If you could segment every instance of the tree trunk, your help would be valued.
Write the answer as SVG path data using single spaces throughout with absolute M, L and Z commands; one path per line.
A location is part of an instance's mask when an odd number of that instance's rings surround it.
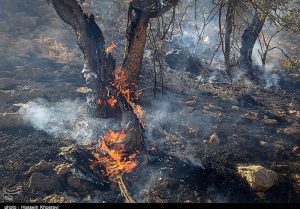
M 234 14 L 234 0 L 229 0 L 228 5 L 226 17 L 225 30 L 225 48 L 224 52 L 225 64 L 230 77 L 230 61 L 231 43 L 231 36 L 233 28 Z
M 146 15 L 144 11 L 135 10 L 130 6 L 128 11 L 129 23 L 126 34 L 127 40 L 127 46 L 124 60 L 122 65 L 124 69 L 128 72 L 128 83 L 130 86 L 131 90 L 134 90 L 136 85 L 138 84 L 139 77 L 141 69 L 145 46 L 147 38 L 147 30 L 149 19 Z
M 257 10 L 256 9 L 253 19 L 251 23 L 245 30 L 242 36 L 242 46 L 240 49 L 240 65 L 242 68 L 246 68 L 251 75 L 252 61 L 252 56 L 253 48 L 258 37 L 264 25 L 266 19 L 266 15 L 263 14 Z
M 72 26 L 76 34 L 79 47 L 83 53 L 85 62 L 84 68 L 82 72 L 86 79 L 86 83 L 89 90 L 87 97 L 88 108 L 89 116 L 93 117 L 97 116 L 108 117 L 108 108 L 104 101 L 106 101 L 107 97 L 106 85 L 109 79 L 109 76 L 115 67 L 115 60 L 112 56 L 105 54 L 105 41 L 101 30 L 95 22 L 93 14 L 89 15 L 84 12 L 78 2 L 73 0 L 51 0 L 52 3 L 57 13 L 63 21 Z
M 128 27 L 126 32 L 127 44 L 124 60 L 122 66 L 128 72 L 129 78 L 129 83 L 131 91 L 135 91 L 137 86 L 142 66 L 142 63 L 147 36 L 147 29 L 151 18 L 156 18 L 162 15 L 178 4 L 179 0 L 166 0 L 162 1 L 152 0 L 133 0 L 129 3 L 128 14 Z

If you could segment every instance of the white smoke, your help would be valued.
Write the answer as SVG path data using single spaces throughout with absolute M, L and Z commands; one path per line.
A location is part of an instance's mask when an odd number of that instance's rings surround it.
M 268 63 L 266 63 L 264 67 L 261 68 L 263 74 L 262 77 L 264 79 L 265 83 L 265 88 L 278 87 L 279 79 L 280 79 L 279 75 L 273 72 L 276 67 L 280 67 L 279 63 L 276 62 L 278 61 L 272 60 L 270 59 Z M 259 52 L 261 50 L 259 45 L 258 41 L 257 41 L 253 49 L 252 58 L 254 63 L 260 66 L 262 66 L 262 61 Z
M 54 103 L 50 103 L 43 99 L 37 99 L 27 103 L 28 108 L 22 109 L 19 110 L 19 114 L 22 116 L 23 120 L 27 122 L 35 128 L 35 129 L 44 131 L 47 133 L 56 137 L 61 137 L 63 138 L 76 140 L 80 144 L 88 144 L 92 142 L 92 140 L 96 140 L 95 133 L 99 133 L 105 130 L 106 126 L 109 121 L 92 119 L 88 119 L 86 116 L 86 104 L 82 102 L 78 101 L 73 101 L 65 100 L 60 102 Z
M 186 141 L 184 136 L 180 132 L 186 125 L 190 125 L 194 127 L 200 127 L 203 122 L 203 127 L 207 127 L 208 124 L 210 124 L 211 120 L 210 116 L 202 114 L 197 114 L 195 113 L 190 115 L 186 118 L 184 118 L 179 114 L 183 109 L 177 107 L 176 102 L 183 103 L 182 99 L 177 99 L 173 98 L 173 102 L 169 101 L 159 102 L 160 101 L 153 102 L 152 107 L 153 109 L 149 111 L 149 118 L 145 121 L 146 131 L 146 135 L 147 143 L 154 145 L 167 154 L 171 155 L 176 157 L 184 162 L 203 168 L 204 168 L 202 164 L 200 159 L 196 157 L 197 150 L 193 148 L 195 147 L 188 141 Z M 206 128 L 206 130 L 200 130 L 204 135 L 205 131 L 209 132 L 209 128 Z M 156 135 L 157 132 L 161 132 L 162 136 L 158 137 Z M 178 146 L 171 145 L 175 142 Z M 179 145 L 185 144 L 184 147 Z

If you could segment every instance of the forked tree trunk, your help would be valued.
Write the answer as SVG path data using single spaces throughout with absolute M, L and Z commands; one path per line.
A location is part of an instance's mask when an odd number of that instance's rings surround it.
M 92 116 L 100 117 L 100 115 L 95 115 L 98 109 L 103 117 L 112 115 L 108 114 L 110 109 L 106 102 L 108 99 L 108 94 L 113 95 L 117 98 L 120 108 L 122 112 L 123 126 L 126 136 L 125 144 L 129 153 L 135 150 L 143 151 L 144 146 L 143 129 L 142 125 L 139 119 L 135 114 L 133 109 L 124 96 L 117 91 L 110 82 L 111 73 L 115 68 L 115 60 L 111 54 L 106 54 L 104 46 L 105 44 L 103 35 L 100 29 L 94 20 L 94 16 L 85 14 L 77 0 L 52 0 L 52 3 L 57 13 L 63 21 L 72 26 L 77 36 L 79 46 L 84 55 L 84 58 L 86 63 L 83 72 L 86 79 L 87 85 L 89 88 L 88 101 L 89 109 L 95 111 Z
M 257 10 L 256 11 L 251 23 L 245 30 L 242 36 L 242 46 L 240 49 L 240 66 L 247 69 L 248 73 L 252 74 L 251 67 L 252 69 L 252 56 L 253 48 L 258 37 L 264 25 L 266 19 L 266 15 L 263 14 Z
M 74 30 L 77 37 L 78 44 L 84 56 L 85 64 L 82 73 L 86 79 L 86 83 L 89 90 L 87 97 L 89 116 L 93 117 L 97 116 L 108 117 L 108 108 L 104 101 L 107 99 L 107 95 L 106 86 L 109 79 L 109 76 L 115 67 L 115 60 L 112 56 L 105 54 L 105 41 L 101 30 L 95 22 L 93 14 L 89 15 L 83 11 L 80 4 L 75 0 L 51 0 L 52 3 L 57 13 L 63 21 L 70 25 Z

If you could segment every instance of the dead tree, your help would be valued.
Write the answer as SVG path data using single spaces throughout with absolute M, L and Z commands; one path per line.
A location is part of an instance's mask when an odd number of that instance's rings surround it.
M 247 69 L 248 73 L 249 73 L 250 77 L 254 78 L 253 77 L 251 70 L 252 66 L 252 56 L 253 48 L 257 39 L 258 39 L 260 33 L 265 23 L 266 18 L 267 16 L 263 13 L 256 9 L 252 21 L 243 33 L 240 51 L 240 66 L 243 68 Z
M 231 43 L 231 35 L 233 30 L 234 18 L 234 13 L 236 1 L 234 0 L 229 0 L 228 3 L 226 16 L 225 25 L 225 29 L 224 48 L 224 52 L 225 64 L 229 75 L 231 78 L 230 67 L 230 61 Z
M 267 56 L 269 52 L 273 50 L 278 48 L 278 46 L 275 46 L 271 47 L 271 43 L 274 37 L 284 29 L 284 27 L 280 28 L 273 33 L 267 41 L 266 35 L 262 32 L 261 33 L 262 41 L 259 37 L 260 50 L 258 50 L 258 52 L 260 55 L 262 63 L 262 66 L 264 69 L 267 61 Z
M 142 63 L 147 36 L 147 29 L 151 18 L 156 18 L 167 12 L 177 4 L 179 0 L 166 0 L 162 1 L 156 0 L 133 0 L 129 3 L 128 14 L 128 25 L 126 33 L 127 43 L 126 51 L 124 60 L 122 65 L 124 69 L 128 70 L 129 78 L 129 83 L 133 91 L 138 83 L 139 77 L 141 71 Z

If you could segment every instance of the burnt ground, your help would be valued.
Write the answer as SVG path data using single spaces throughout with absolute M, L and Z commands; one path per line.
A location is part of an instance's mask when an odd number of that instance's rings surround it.
M 141 101 L 145 111 L 146 143 L 149 150 L 149 161 L 147 165 L 139 167 L 132 173 L 124 175 L 128 189 L 135 199 L 141 202 L 266 202 L 270 203 L 287 202 L 300 202 L 299 188 L 300 157 L 293 153 L 293 147 L 300 146 L 299 121 L 299 98 L 300 88 L 298 72 L 291 74 L 280 72 L 281 79 L 277 87 L 265 88 L 265 84 L 237 85 L 234 90 L 225 84 L 204 82 L 198 83 L 190 74 L 171 70 L 166 71 L 164 97 L 158 96 L 154 99 L 152 92 L 152 74 L 146 58 L 140 87 L 144 89 Z M 28 14 L 27 25 L 18 24 L 24 15 L 23 9 L 15 0 L 15 5 L 3 9 L 16 10 L 9 23 L 2 18 L 0 24 L 7 26 L 1 28 L 0 99 L 0 112 L 14 112 L 13 104 L 24 103 L 37 98 L 43 98 L 51 102 L 58 102 L 64 99 L 72 100 L 79 99 L 84 101 L 85 95 L 74 91 L 85 84 L 80 74 L 82 68 L 81 57 L 71 30 L 56 18 L 54 12 L 42 1 L 34 5 L 45 14 Z M 16 202 L 28 202 L 32 199 L 41 198 L 55 193 L 79 202 L 122 202 L 123 200 L 116 185 L 112 184 L 111 189 L 102 191 L 94 185 L 89 185 L 85 191 L 74 191 L 66 186 L 51 192 L 35 192 L 28 188 L 28 177 L 24 174 L 30 167 L 43 159 L 55 166 L 65 161 L 57 155 L 60 148 L 75 142 L 69 138 L 59 138 L 29 127 L 0 129 L 1 150 L 0 155 L 1 165 L 0 188 L 11 188 L 22 184 L 22 193 L 13 197 Z M 240 164 L 258 164 L 274 171 L 279 175 L 279 182 L 263 195 L 255 193 L 237 173 L 236 166 Z M 208 141 L 209 137 L 215 133 L 220 137 L 220 144 L 213 144 Z M 7 202 L 1 192 L 0 201 Z M 193 101 L 193 105 L 187 105 L 185 101 Z M 87 195 L 92 198 L 86 200 Z M 27 7 L 31 8 L 28 2 Z

